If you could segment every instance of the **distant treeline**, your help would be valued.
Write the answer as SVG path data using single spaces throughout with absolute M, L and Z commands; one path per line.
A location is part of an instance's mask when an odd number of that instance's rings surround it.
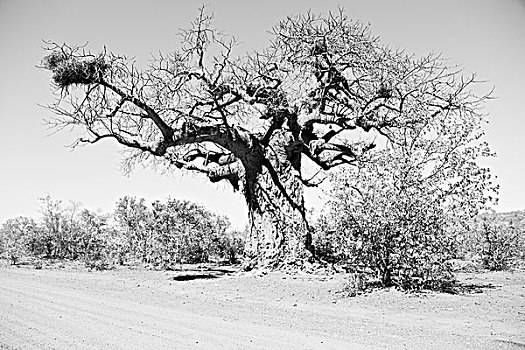
M 447 222 L 447 217 L 423 200 L 411 197 L 411 207 L 402 202 L 368 205 L 347 207 L 342 201 L 336 202 L 311 226 L 314 231 L 315 258 L 319 261 L 341 266 L 347 271 L 356 273 L 355 289 L 365 289 L 372 283 L 384 286 L 394 285 L 404 289 L 446 289 L 453 280 L 454 261 L 462 261 L 466 267 L 499 270 L 522 265 L 525 258 L 525 211 L 506 213 L 487 212 L 479 215 L 469 222 Z M 111 213 L 94 212 L 74 204 L 65 204 L 48 196 L 41 199 L 41 215 L 38 219 L 27 217 L 11 218 L 0 226 L 0 255 L 15 264 L 30 260 L 37 264 L 49 260 L 63 260 L 82 261 L 90 268 L 105 269 L 120 265 L 140 264 L 154 268 L 169 269 L 185 263 L 219 262 L 230 264 L 239 262 L 243 256 L 246 232 L 232 231 L 228 218 L 216 214 L 193 202 L 170 198 L 147 205 L 144 199 L 128 196 L 119 199 Z
M 100 213 L 72 204 L 66 205 L 49 197 L 41 198 L 41 217 L 37 219 L 28 217 L 20 217 L 9 219 L 0 227 L 0 254 L 15 264 L 28 257 L 43 259 L 82 260 L 90 267 L 101 269 L 120 264 L 142 263 L 161 268 L 169 268 L 176 264 L 208 262 L 211 260 L 234 263 L 243 255 L 244 240 L 242 232 L 231 231 L 228 218 L 213 213 L 202 206 L 188 201 L 168 198 L 165 202 L 155 201 L 148 207 L 144 199 L 127 196 L 119 199 L 112 213 Z

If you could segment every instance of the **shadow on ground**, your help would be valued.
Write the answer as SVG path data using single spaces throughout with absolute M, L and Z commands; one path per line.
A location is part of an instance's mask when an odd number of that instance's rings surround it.
M 507 340 L 497 340 L 498 343 L 507 344 L 512 345 L 512 346 L 517 348 L 518 349 L 525 349 L 525 345 L 524 343 Z
M 502 287 L 499 285 L 495 285 L 491 283 L 458 283 L 458 285 L 454 286 L 449 292 L 452 294 L 471 294 L 482 293 L 487 290 L 491 290 Z
M 200 269 L 190 269 L 177 272 L 175 275 L 170 277 L 169 280 L 180 281 L 187 281 L 203 279 L 214 279 L 227 276 L 232 274 L 238 271 L 238 268 L 232 267 L 225 268 L 213 267 L 208 267 L 204 270 Z

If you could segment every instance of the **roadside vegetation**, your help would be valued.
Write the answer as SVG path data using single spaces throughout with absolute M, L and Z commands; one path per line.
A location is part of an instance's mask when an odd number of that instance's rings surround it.
M 407 291 L 434 290 L 454 293 L 460 290 L 455 276 L 456 272 L 476 272 L 521 269 L 525 268 L 525 211 L 517 211 L 509 213 L 484 212 L 463 223 L 453 223 L 445 219 L 442 214 L 431 211 L 428 203 L 412 199 L 412 210 L 409 214 L 401 209 L 410 202 L 407 197 L 404 202 L 399 202 L 394 198 L 381 198 L 390 205 L 380 208 L 367 207 L 368 202 L 364 202 L 360 207 L 345 207 L 341 201 L 330 204 L 346 211 L 343 216 L 340 211 L 327 211 L 317 223 L 315 238 L 318 258 L 338 266 L 348 274 L 345 292 L 353 296 L 376 288 L 393 287 Z
M 505 270 L 524 266 L 525 259 L 525 212 L 502 213 L 486 212 L 459 226 L 446 217 L 429 202 L 417 196 L 393 197 L 377 194 L 354 206 L 345 205 L 349 192 L 334 188 L 339 197 L 334 194 L 324 213 L 315 224 L 315 242 L 317 262 L 349 274 L 344 288 L 348 295 L 355 295 L 377 288 L 393 286 L 402 290 L 431 290 L 452 291 L 455 285 L 454 272 L 461 271 Z M 228 219 L 192 202 L 169 198 L 164 201 L 155 201 L 149 206 L 144 199 L 128 196 L 119 199 L 111 213 L 94 212 L 74 203 L 65 204 L 48 196 L 41 199 L 41 214 L 39 218 L 19 217 L 6 220 L 0 227 L 0 256 L 12 265 L 33 265 L 37 268 L 58 262 L 81 262 L 89 269 L 103 270 L 123 266 L 142 266 L 154 269 L 178 269 L 184 264 L 210 263 L 235 264 L 242 262 L 245 233 L 231 230 Z
M 37 219 L 25 217 L 19 217 L 7 220 L 0 228 L 0 254 L 13 265 L 30 262 L 41 268 L 44 261 L 83 261 L 87 267 L 101 270 L 120 265 L 140 264 L 154 268 L 170 269 L 184 263 L 200 263 L 212 261 L 233 264 L 242 256 L 244 241 L 242 233 L 230 230 L 230 224 L 227 218 L 213 213 L 203 207 L 192 202 L 167 198 L 166 202 L 156 201 L 149 207 L 144 199 L 126 196 L 118 200 L 115 210 L 111 213 L 95 212 L 73 203 L 66 205 L 49 197 L 41 198 L 41 217 Z

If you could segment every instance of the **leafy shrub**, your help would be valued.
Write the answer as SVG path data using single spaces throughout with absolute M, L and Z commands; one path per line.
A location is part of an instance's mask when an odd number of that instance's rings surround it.
M 32 255 L 53 259 L 67 259 L 71 260 L 86 259 L 97 259 L 101 252 L 107 245 L 106 228 L 109 217 L 106 215 L 93 212 L 86 209 L 79 209 L 78 205 L 72 204 L 68 206 L 63 206 L 61 202 L 51 199 L 49 196 L 41 199 L 42 205 L 42 223 L 40 226 L 38 234 L 34 236 L 31 245 L 31 251 Z
M 61 201 L 52 199 L 49 195 L 40 199 L 41 203 L 41 207 L 42 221 L 39 234 L 35 239 L 35 245 L 32 254 L 40 253 L 44 253 L 46 258 L 57 259 L 78 259 L 78 254 L 76 249 L 81 238 L 79 231 L 77 218 L 78 212 L 78 205 L 72 204 L 70 206 L 64 207 Z
M 491 270 L 504 270 L 509 268 L 522 266 L 525 261 L 525 211 L 519 211 L 504 213 L 497 213 L 494 211 L 489 211 L 481 214 L 471 220 L 465 228 L 465 233 L 460 237 L 457 256 L 461 259 L 469 262 L 475 265 L 478 269 L 483 268 Z
M 337 225 L 331 221 L 335 218 L 330 214 L 321 216 L 316 223 L 314 229 L 315 253 L 317 258 L 330 263 L 344 263 L 348 261 L 355 250 L 355 241 L 353 241 L 351 235 L 347 235 L 346 228 L 341 225 Z
M 187 201 L 168 198 L 165 202 L 155 201 L 149 210 L 144 200 L 128 196 L 120 199 L 117 203 L 115 214 L 116 221 L 120 230 L 127 239 L 127 246 L 130 254 L 144 262 L 158 266 L 168 267 L 180 263 L 195 263 L 206 262 L 213 258 L 227 260 L 232 263 L 242 254 L 244 241 L 238 234 L 232 233 L 228 234 L 227 230 L 230 224 L 227 218 L 216 215 L 200 205 Z
M 320 223 L 315 243 L 320 255 L 345 264 L 355 271 L 365 269 L 370 270 L 383 286 L 396 286 L 403 289 L 447 289 L 454 280 L 448 261 L 458 255 L 457 241 L 465 231 L 464 225 L 494 200 L 498 187 L 492 180 L 490 169 L 481 167 L 478 163 L 480 158 L 493 156 L 488 144 L 482 141 L 484 115 L 476 113 L 445 113 L 439 110 L 424 122 L 425 114 L 420 115 L 421 120 L 414 123 L 410 130 L 392 128 L 385 134 L 388 140 L 382 145 L 370 144 L 370 152 L 357 156 L 351 168 L 344 168 L 333 174 L 328 209 Z M 421 111 L 416 108 L 410 112 L 417 114 Z
M 232 232 L 228 234 L 224 233 L 216 235 L 211 239 L 209 248 L 210 256 L 214 256 L 221 260 L 225 261 L 231 264 L 237 263 L 239 258 L 243 255 L 245 243 L 246 232 Z
M 123 242 L 119 242 L 119 255 L 122 260 L 128 255 L 138 258 L 140 261 L 150 263 L 152 258 L 154 247 L 153 219 L 151 210 L 147 207 L 143 198 L 139 199 L 130 196 L 126 196 L 121 198 L 117 201 L 114 216 L 117 226 L 124 238 Z
M 3 224 L 0 230 L 0 235 L 3 247 L 2 248 L 3 252 L 13 265 L 17 264 L 21 258 L 28 255 L 31 247 L 31 243 L 37 229 L 37 225 L 33 219 L 25 217 L 16 217 L 18 218 L 9 219 Z
M 523 250 L 524 246 L 521 240 L 524 233 L 511 221 L 506 221 L 494 213 L 479 217 L 475 225 L 476 250 L 480 257 L 484 268 L 491 270 L 505 270 L 512 266 L 516 259 L 522 258 Z
M 493 190 L 487 170 L 478 168 L 469 162 L 469 169 L 461 169 L 462 180 L 457 183 L 458 171 L 443 170 L 443 163 L 437 162 L 434 169 L 429 165 L 433 162 L 427 158 L 426 142 L 415 148 L 416 141 L 407 149 L 395 149 L 374 153 L 356 169 L 342 169 L 333 175 L 330 201 L 325 214 L 321 217 L 315 243 L 319 255 L 335 262 L 343 263 L 352 271 L 370 269 L 383 286 L 395 286 L 407 290 L 431 289 L 438 290 L 447 290 L 454 281 L 449 260 L 457 256 L 457 242 L 464 229 L 464 225 L 485 203 L 484 193 Z M 461 189 L 469 187 L 469 192 Z M 439 152 L 435 151 L 438 160 Z M 435 147 L 431 142 L 429 147 Z
M 153 230 L 155 233 L 155 249 L 152 253 L 156 255 L 156 262 L 166 265 L 177 263 L 196 263 L 209 261 L 213 240 L 222 240 L 229 225 L 228 219 L 216 215 L 210 212 L 203 207 L 194 203 L 188 201 L 173 199 L 168 199 L 166 203 L 162 203 L 159 201 L 153 202 Z
M 323 253 L 336 261 L 343 262 L 352 270 L 369 268 L 384 286 L 394 285 L 404 289 L 441 289 L 453 281 L 452 273 L 446 263 L 454 254 L 454 236 L 450 234 L 444 213 L 427 197 L 413 190 L 403 194 L 398 193 L 394 196 L 391 192 L 382 190 L 365 194 L 351 206 L 347 206 L 341 202 L 333 202 L 330 214 L 322 219 L 328 235 L 324 236 L 320 232 L 321 241 L 329 242 Z M 338 236 L 334 241 L 333 236 Z
M 342 287 L 341 292 L 350 297 L 354 297 L 367 291 L 368 287 L 368 282 L 369 280 L 366 274 L 362 273 L 350 273 L 346 278 L 344 282 Z

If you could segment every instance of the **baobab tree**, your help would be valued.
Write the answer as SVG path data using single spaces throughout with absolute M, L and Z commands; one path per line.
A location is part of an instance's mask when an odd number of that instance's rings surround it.
M 42 66 L 51 71 L 58 98 L 49 108 L 54 112 L 49 122 L 55 129 L 74 128 L 82 131 L 74 145 L 95 143 L 110 138 L 126 148 L 125 163 L 128 169 L 139 163 L 172 169 L 177 168 L 205 174 L 211 182 L 226 181 L 236 190 L 242 191 L 249 210 L 250 230 L 246 251 L 254 265 L 272 266 L 300 261 L 315 254 L 305 209 L 303 194 L 304 186 L 315 186 L 324 172 L 341 165 L 353 166 L 366 154 L 387 141 L 393 145 L 404 130 L 429 121 L 438 114 L 477 113 L 483 99 L 469 93 L 475 78 L 462 78 L 459 71 L 448 67 L 436 54 L 419 58 L 388 48 L 371 35 L 368 27 L 350 19 L 340 10 L 323 17 L 309 13 L 284 19 L 271 30 L 273 39 L 266 49 L 248 54 L 237 54 L 235 40 L 213 29 L 211 16 L 203 8 L 189 28 L 181 31 L 181 41 L 177 50 L 157 56 L 147 67 L 139 68 L 134 60 L 105 51 L 93 54 L 84 47 L 48 43 Z M 306 170 L 318 167 L 315 173 Z

